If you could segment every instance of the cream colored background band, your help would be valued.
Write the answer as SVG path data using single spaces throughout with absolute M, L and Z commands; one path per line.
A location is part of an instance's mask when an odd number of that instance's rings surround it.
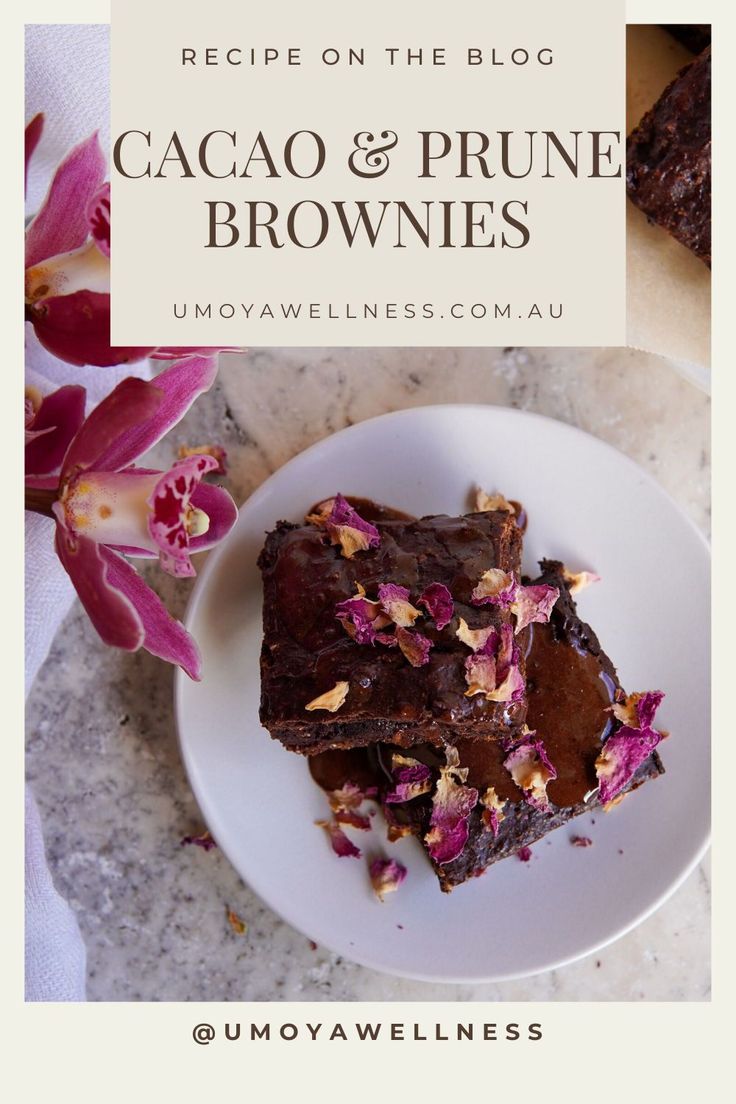
M 132 133 L 121 145 L 121 172 L 152 176 L 133 180 L 113 170 L 113 340 L 115 344 L 415 345 L 624 344 L 624 178 L 601 178 L 621 168 L 624 142 L 624 3 L 590 4 L 585 0 L 528 0 L 522 5 L 457 0 L 450 20 L 445 6 L 414 0 L 374 0 L 368 19 L 338 0 L 309 5 L 287 0 L 260 7 L 224 0 L 194 6 L 168 0 L 113 3 L 112 72 L 112 135 Z M 312 179 L 297 179 L 285 167 L 285 144 L 295 131 L 315 131 L 325 140 L 325 165 Z M 342 201 L 349 226 L 358 218 L 357 201 L 365 201 L 375 226 L 387 202 L 375 248 L 362 231 L 349 249 L 335 204 Z M 460 130 L 489 134 L 488 180 L 475 157 L 462 162 Z M 211 172 L 228 173 L 233 162 L 232 132 L 237 132 L 236 178 L 210 179 L 197 164 L 201 138 L 214 130 Z M 371 132 L 389 167 L 381 174 L 360 151 L 348 167 L 357 134 Z M 545 131 L 555 131 L 570 151 L 580 130 L 577 178 L 553 147 L 548 168 Z M 499 166 L 500 131 L 511 131 L 509 170 L 526 173 L 530 140 L 535 145 L 532 173 L 510 180 Z M 318 156 L 313 139 L 303 135 L 293 145 L 296 172 L 310 173 Z M 453 140 L 447 155 L 441 133 L 430 140 L 432 178 L 422 177 L 422 131 L 444 132 Z M 194 176 L 172 159 L 160 166 L 175 130 Z M 277 208 L 273 223 L 276 249 L 263 228 L 250 238 L 250 202 L 260 223 Z M 429 202 L 429 247 L 397 207 L 403 200 L 424 227 Z M 271 179 L 263 148 L 242 176 L 260 130 L 279 176 Z M 469 202 L 475 200 L 473 240 L 483 247 L 465 248 Z M 620 139 L 602 135 L 597 159 L 590 131 L 619 132 Z M 328 214 L 324 243 L 308 249 L 324 230 L 317 202 Z M 291 230 L 303 247 L 289 240 L 289 212 L 295 209 Z M 347 64 L 350 50 L 365 63 Z M 265 65 L 266 48 L 280 54 Z M 219 225 L 210 235 L 210 211 Z

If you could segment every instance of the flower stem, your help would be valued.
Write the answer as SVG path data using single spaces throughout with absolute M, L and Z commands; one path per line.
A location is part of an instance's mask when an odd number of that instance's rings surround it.
M 54 517 L 52 506 L 57 499 L 57 489 L 52 489 L 25 487 L 25 510 L 35 512 L 50 517 Z

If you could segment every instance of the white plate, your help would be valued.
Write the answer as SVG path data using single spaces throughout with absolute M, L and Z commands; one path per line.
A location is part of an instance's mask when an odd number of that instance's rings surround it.
M 473 982 L 506 979 L 553 968 L 598 949 L 638 924 L 672 892 L 702 856 L 709 834 L 709 555 L 703 538 L 658 485 L 634 463 L 597 439 L 562 423 L 505 408 L 457 405 L 412 409 L 366 421 L 319 442 L 272 475 L 243 506 L 233 534 L 209 559 L 198 581 L 186 619 L 203 652 L 204 675 L 200 685 L 177 673 L 176 699 L 181 748 L 191 784 L 211 833 L 245 881 L 281 916 L 311 939 L 365 966 L 418 979 Z M 417 840 L 406 838 L 389 847 L 382 832 L 353 834 L 365 852 L 395 854 L 410 871 L 402 887 L 382 904 L 371 893 L 364 861 L 335 856 L 314 820 L 326 815 L 325 797 L 311 780 L 305 761 L 270 739 L 258 722 L 261 589 L 256 560 L 266 532 L 279 519 L 300 520 L 311 503 L 339 492 L 367 497 L 418 515 L 464 512 L 473 483 L 523 501 L 530 516 L 524 564 L 531 571 L 541 555 L 563 559 L 574 569 L 595 569 L 604 580 L 582 594 L 579 605 L 617 665 L 623 684 L 630 689 L 662 688 L 667 695 L 657 720 L 673 734 L 661 749 L 667 771 L 610 813 L 585 816 L 536 845 L 529 864 L 510 858 L 448 895 L 442 894 Z M 595 845 L 582 850 L 569 844 L 572 832 L 590 835 Z

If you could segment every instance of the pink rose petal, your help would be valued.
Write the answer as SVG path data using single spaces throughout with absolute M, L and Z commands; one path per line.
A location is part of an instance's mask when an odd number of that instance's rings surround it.
M 457 858 L 464 849 L 469 834 L 468 819 L 478 800 L 478 791 L 464 784 L 467 778 L 467 768 L 460 768 L 457 748 L 447 746 L 446 751 L 447 764 L 440 768 L 440 775 L 433 798 L 429 832 L 424 837 L 430 856 L 439 864 L 446 864 Z
M 395 633 L 395 638 L 402 653 L 412 666 L 417 668 L 426 665 L 429 661 L 429 653 L 433 646 L 430 640 L 418 632 L 397 626 Z
M 599 801 L 604 805 L 615 799 L 629 783 L 640 766 L 646 761 L 662 739 L 662 734 L 653 728 L 638 729 L 623 726 L 606 741 L 596 762 L 596 774 L 599 781 Z
M 369 874 L 374 891 L 382 902 L 386 893 L 395 892 L 407 877 L 407 869 L 395 859 L 379 859 L 372 860 L 369 866 Z
M 352 559 L 355 554 L 380 545 L 380 533 L 375 526 L 361 518 L 357 512 L 341 494 L 337 494 L 331 502 L 322 504 L 322 508 L 316 513 L 308 516 L 306 520 L 325 529 L 333 545 L 339 545 L 345 558 Z
M 548 621 L 555 603 L 559 595 L 559 589 L 543 584 L 530 586 L 519 586 L 511 607 L 517 619 L 516 628 L 517 633 L 530 624 L 534 622 L 544 623 Z
M 391 772 L 394 787 L 383 798 L 384 803 L 390 804 L 407 802 L 430 791 L 432 785 L 430 768 L 416 759 L 395 753 L 392 757 Z
M 377 630 L 390 623 L 388 617 L 381 613 L 380 604 L 367 598 L 360 594 L 335 605 L 336 616 L 341 622 L 345 630 L 357 643 L 362 644 L 375 643 L 377 636 Z
M 557 772 L 548 757 L 542 741 L 534 738 L 535 733 L 528 733 L 522 742 L 504 759 L 504 765 L 514 781 L 522 791 L 528 804 L 543 812 L 549 811 L 549 802 L 546 791 L 548 783 L 557 777 Z
M 354 857 L 359 858 L 361 855 L 361 851 L 345 834 L 338 823 L 334 820 L 320 820 L 315 822 L 317 826 L 324 828 L 327 833 L 332 849 L 337 856 L 341 857 Z
M 530 847 L 526 846 L 520 849 L 517 853 L 517 858 L 521 861 L 526 863 L 530 861 L 532 857 L 532 851 Z
M 519 588 L 519 584 L 513 575 L 498 568 L 491 568 L 484 573 L 471 594 L 471 602 L 476 605 L 492 604 L 503 608 L 509 606 L 513 601 Z
M 433 583 L 427 586 L 419 598 L 417 604 L 425 607 L 439 631 L 448 625 L 452 619 L 454 611 L 454 605 L 452 596 L 449 590 L 443 583 Z
M 381 608 L 388 618 L 398 626 L 405 628 L 410 628 L 421 614 L 409 601 L 410 593 L 408 589 L 400 585 L 388 583 L 390 584 L 380 584 L 378 588 L 378 598 Z

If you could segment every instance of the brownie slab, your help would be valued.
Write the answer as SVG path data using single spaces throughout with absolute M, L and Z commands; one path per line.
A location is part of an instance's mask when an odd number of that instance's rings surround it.
M 711 261 L 711 52 L 708 46 L 694 61 L 682 69 L 630 135 L 627 144 L 627 191 L 630 199 L 655 223 L 662 227 L 709 265 Z
M 327 749 L 365 746 L 382 741 L 398 745 L 455 743 L 458 739 L 493 738 L 516 731 L 525 719 L 525 699 L 510 703 L 487 701 L 482 693 L 467 698 L 464 663 L 469 651 L 455 636 L 460 616 L 477 627 L 511 625 L 509 609 L 470 605 L 470 594 L 484 572 L 493 567 L 519 575 L 522 535 L 514 514 L 500 509 L 457 517 L 437 516 L 415 519 L 392 516 L 379 509 L 372 518 L 380 534 L 380 545 L 346 558 L 316 525 L 280 522 L 268 536 L 259 560 L 264 585 L 264 637 L 261 660 L 261 723 L 289 749 L 309 756 Z M 414 601 L 433 582 L 448 587 L 454 602 L 454 615 L 447 626 L 439 630 L 429 617 L 416 624 L 433 644 L 427 664 L 413 668 L 399 649 L 355 642 L 336 617 L 336 605 L 354 596 L 360 584 L 372 596 L 382 582 L 407 587 Z M 347 698 L 336 712 L 307 712 L 306 705 L 344 681 L 348 683 Z
M 459 857 L 442 865 L 429 858 L 445 893 L 471 878 L 479 876 L 493 863 L 517 853 L 581 814 L 601 807 L 596 794 L 584 800 L 597 786 L 595 763 L 604 741 L 621 726 L 609 711 L 613 700 L 624 696 L 614 667 L 591 628 L 578 617 L 561 562 L 543 560 L 541 577 L 534 582 L 558 586 L 560 593 L 548 624 L 533 624 L 527 663 L 528 725 L 541 739 L 558 775 L 547 787 L 550 809 L 543 812 L 528 803 L 503 764 L 508 751 L 498 742 L 457 742 L 460 766 L 468 769 L 467 784 L 483 795 L 489 786 L 505 804 L 497 835 L 483 825 L 483 805 L 477 804 L 470 813 L 468 839 Z M 392 835 L 415 834 L 423 840 L 429 830 L 432 805 L 430 793 L 404 803 L 384 806 Z M 390 771 L 393 748 L 382 744 L 376 751 L 376 777 L 384 795 L 393 786 Z M 662 762 L 655 750 L 634 774 L 624 794 L 664 772 Z M 410 755 L 438 772 L 445 760 L 440 748 L 414 747 Z

